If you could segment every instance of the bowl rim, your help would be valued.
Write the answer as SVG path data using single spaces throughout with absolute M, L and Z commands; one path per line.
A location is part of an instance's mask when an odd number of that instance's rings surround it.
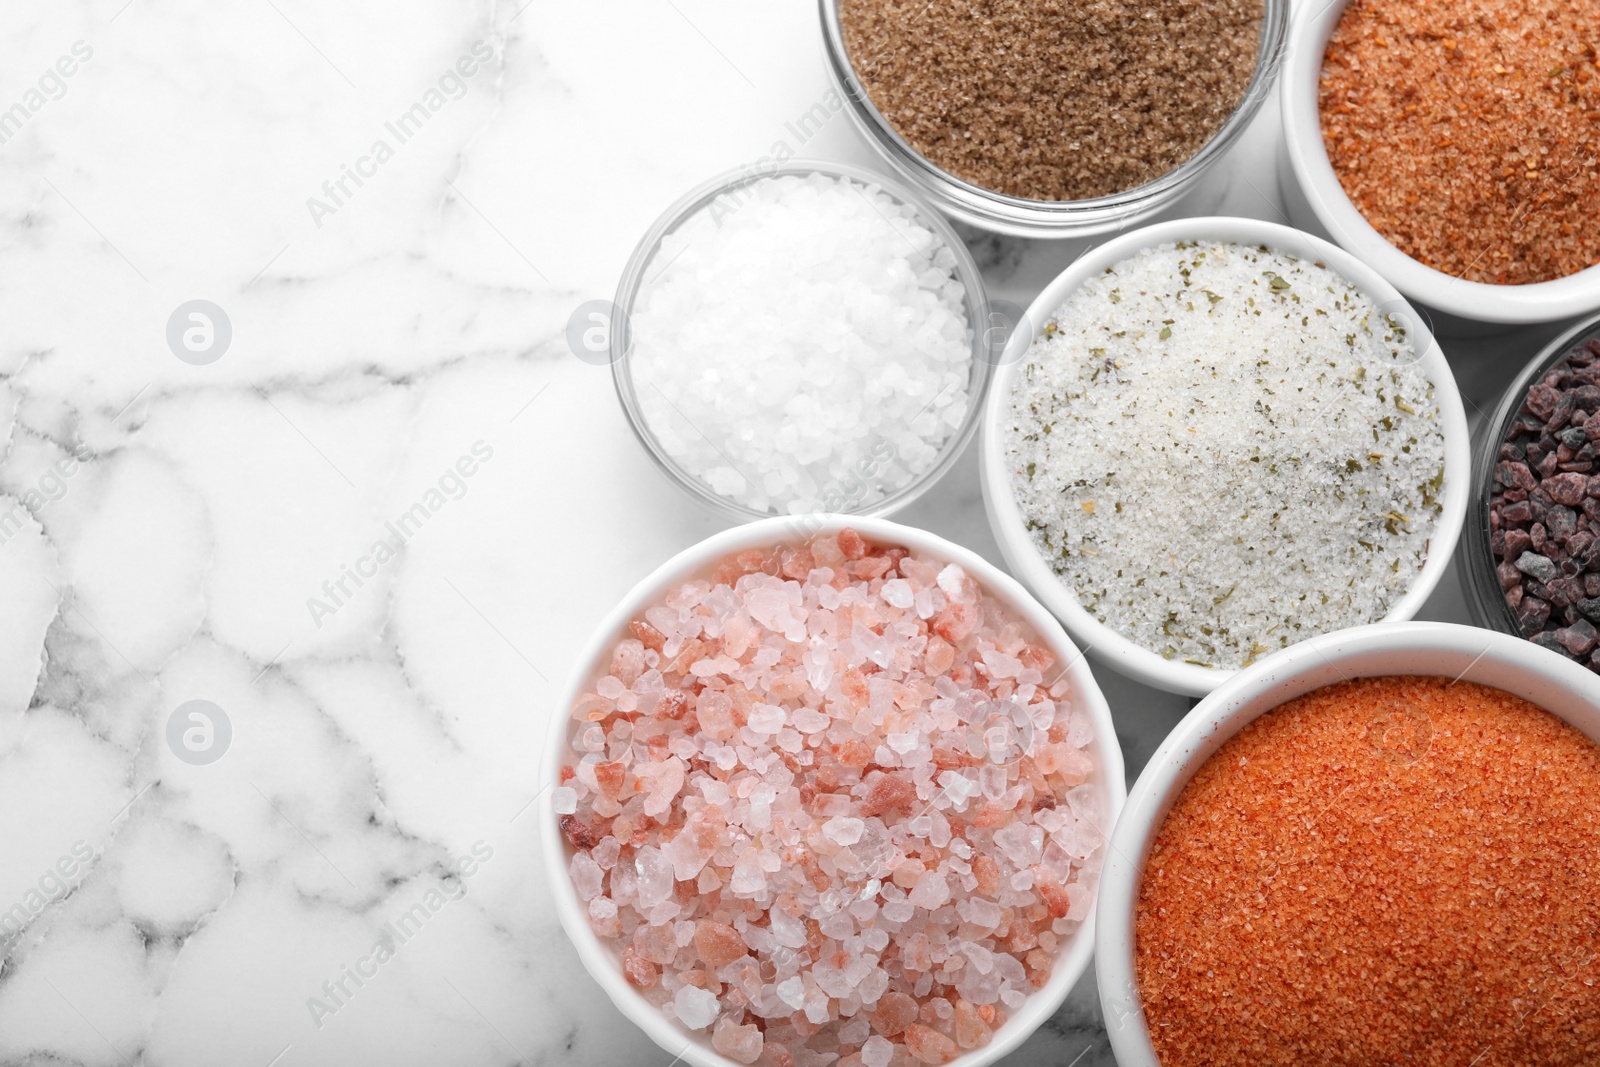
M 1454 676 L 1511 692 L 1557 715 L 1600 744 L 1600 678 L 1564 657 L 1515 636 L 1464 625 L 1433 622 L 1375 623 L 1322 635 L 1275 652 L 1225 682 L 1193 708 L 1163 742 L 1141 772 L 1113 832 L 1098 903 L 1096 970 L 1100 999 L 1114 1055 L 1122 1067 L 1160 1067 L 1148 1031 L 1136 985 L 1133 928 L 1137 893 L 1152 841 L 1183 788 L 1211 755 L 1248 723 L 1295 697 L 1345 678 L 1395 675 Z
M 819 174 L 877 188 L 914 211 L 919 222 L 933 231 L 955 257 L 954 275 L 964 288 L 963 309 L 968 319 L 971 358 L 967 411 L 962 423 L 943 444 L 935 461 L 909 484 L 854 514 L 879 517 L 894 513 L 917 500 L 953 466 L 976 432 L 978 413 L 992 377 L 993 362 L 990 300 L 982 275 L 969 248 L 945 218 L 921 194 L 889 176 L 846 163 L 805 158 L 781 160 L 766 159 L 726 170 L 694 186 L 665 209 L 638 241 L 620 277 L 614 300 L 607 350 L 613 384 L 631 431 L 660 471 L 692 497 L 726 517 L 742 521 L 765 519 L 779 513 L 760 511 L 723 496 L 679 466 L 658 442 L 639 406 L 631 366 L 632 345 L 631 320 L 634 304 L 664 238 L 724 193 L 773 178 Z
M 1130 231 L 1087 251 L 1049 283 L 1029 307 L 1024 323 L 1013 335 L 992 383 L 985 409 L 980 466 L 983 496 L 991 528 L 1011 571 L 1063 622 L 1076 641 L 1116 670 L 1154 688 L 1191 696 L 1204 696 L 1236 671 L 1175 662 L 1139 645 L 1088 614 L 1075 595 L 1047 565 L 1026 534 L 1005 461 L 1004 438 L 1007 410 L 1016 376 L 1037 333 L 1069 295 L 1093 275 L 1143 249 L 1175 241 L 1213 241 L 1266 246 L 1302 259 L 1321 261 L 1390 313 L 1407 317 L 1407 328 L 1422 356 L 1418 362 L 1434 386 L 1445 450 L 1445 486 L 1427 559 L 1407 590 L 1381 621 L 1401 621 L 1415 617 L 1446 572 L 1462 529 L 1472 484 L 1470 443 L 1463 403 L 1447 360 L 1426 322 L 1381 275 L 1330 242 L 1280 224 L 1245 218 L 1197 217 L 1169 221 Z
M 1400 251 L 1369 223 L 1345 192 L 1328 157 L 1321 129 L 1318 98 L 1326 44 L 1350 0 L 1331 0 L 1321 6 L 1304 5 L 1293 15 L 1279 86 L 1285 156 L 1313 215 L 1339 245 L 1365 261 L 1411 298 L 1431 308 L 1471 321 L 1512 325 L 1552 322 L 1600 310 L 1600 264 L 1558 279 L 1520 285 L 1502 285 L 1463 280 L 1427 266 Z
M 545 747 L 540 757 L 541 789 L 536 802 L 540 820 L 541 856 L 559 920 L 587 970 L 618 1009 L 662 1048 L 695 1067 L 742 1067 L 712 1050 L 707 1031 L 690 1035 L 627 984 L 616 959 L 592 930 L 567 873 L 571 850 L 558 830 L 552 792 L 567 754 L 573 704 L 629 621 L 669 586 L 701 572 L 714 561 L 746 548 L 781 544 L 851 527 L 874 542 L 902 545 L 963 566 L 995 598 L 1027 622 L 1066 664 L 1063 673 L 1072 679 L 1074 707 L 1086 707 L 1095 724 L 1095 738 L 1090 744 L 1100 784 L 1106 839 L 1126 797 L 1125 764 L 1108 704 L 1086 660 L 1056 619 L 1009 575 L 977 554 L 934 533 L 879 518 L 837 514 L 772 517 L 722 531 L 677 553 L 639 581 L 601 621 L 577 657 L 547 723 Z M 1058 952 L 1048 984 L 1032 994 L 995 1034 L 988 1045 L 955 1058 L 948 1067 L 984 1067 L 1013 1050 L 1057 1009 L 1090 964 L 1094 950 L 1095 912 L 1091 912 Z
M 936 194 L 941 208 L 970 225 L 1015 236 L 1042 238 L 1072 238 L 1124 227 L 1161 210 L 1222 158 L 1249 126 L 1264 100 L 1273 94 L 1291 16 L 1289 0 L 1263 0 L 1260 46 L 1251 78 L 1241 98 L 1217 132 L 1192 155 L 1162 175 L 1132 189 L 1084 200 L 1057 201 L 1023 198 L 973 184 L 941 168 L 918 152 L 879 111 L 855 70 L 843 38 L 839 0 L 817 0 L 829 72 L 854 123 L 880 156 L 901 176 Z

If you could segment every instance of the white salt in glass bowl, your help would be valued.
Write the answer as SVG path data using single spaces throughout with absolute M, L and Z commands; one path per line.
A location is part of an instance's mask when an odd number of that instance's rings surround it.
M 1012 572 L 1063 622 L 1073 638 L 1095 657 L 1140 682 L 1166 691 L 1194 696 L 1204 696 L 1234 672 L 1170 660 L 1133 642 L 1092 616 L 1044 560 L 1029 535 L 1014 493 L 1003 447 L 1012 391 L 1019 369 L 1026 364 L 1029 346 L 1067 297 L 1092 276 L 1146 248 L 1181 241 L 1215 241 L 1270 248 L 1306 260 L 1324 264 L 1367 295 L 1386 314 L 1395 317 L 1422 356 L 1418 363 L 1434 386 L 1444 441 L 1444 487 L 1427 559 L 1404 596 L 1395 603 L 1383 621 L 1405 621 L 1415 616 L 1444 575 L 1462 528 L 1472 484 L 1468 430 L 1462 402 L 1447 361 L 1423 319 L 1381 275 L 1332 243 L 1286 226 L 1250 219 L 1217 217 L 1173 220 L 1123 234 L 1084 253 L 1043 290 L 1011 337 L 996 374 L 985 409 L 980 470 L 985 504 L 993 533 Z
M 1000 346 L 990 324 L 989 306 L 982 277 L 967 246 L 944 219 L 926 200 L 897 182 L 861 168 L 830 162 L 794 160 L 784 163 L 760 163 L 728 171 L 696 187 L 667 209 L 640 241 L 625 268 L 614 302 L 616 310 L 609 337 L 609 357 L 616 391 L 633 432 L 658 467 L 686 493 L 726 516 L 741 521 L 770 516 L 773 512 L 760 511 L 718 493 L 670 456 L 641 410 L 631 359 L 630 315 L 641 288 L 671 265 L 658 263 L 662 241 L 722 195 L 777 177 L 821 174 L 876 188 L 913 211 L 918 222 L 932 231 L 955 258 L 954 275 L 962 285 L 972 353 L 968 386 L 968 408 L 963 420 L 944 443 L 934 461 L 912 481 L 874 501 L 852 501 L 864 479 L 823 488 L 821 505 L 839 513 L 886 516 L 920 498 L 957 460 L 976 430 L 982 402 Z
M 1192 709 L 1151 758 L 1136 783 L 1114 830 L 1098 900 L 1096 970 L 1101 1004 L 1114 1054 L 1120 1067 L 1159 1067 L 1137 991 L 1135 956 L 1135 911 L 1145 863 L 1159 830 L 1186 785 L 1211 755 L 1254 719 L 1301 695 L 1348 678 L 1396 675 L 1453 677 L 1506 691 L 1548 710 L 1600 744 L 1600 678 L 1564 657 L 1507 634 L 1449 623 L 1379 623 L 1322 635 L 1276 652 L 1228 679 Z
M 1124 764 L 1108 706 L 1086 662 L 1056 620 L 1012 578 L 971 551 L 928 532 L 879 519 L 837 514 L 768 518 L 719 533 L 676 555 L 638 583 L 602 622 L 579 655 L 553 711 L 541 764 L 542 791 L 538 803 L 544 863 L 557 914 L 585 967 L 619 1010 L 663 1049 L 693 1067 L 741 1067 L 712 1049 L 708 1032 L 690 1033 L 648 1001 L 624 978 L 619 958 L 593 931 L 567 871 L 574 851 L 559 830 L 550 789 L 571 754 L 572 721 L 568 711 L 608 664 L 614 642 L 627 635 L 627 624 L 677 583 L 705 574 L 722 558 L 746 549 L 801 542 L 818 534 L 853 528 L 873 543 L 903 546 L 960 565 L 996 600 L 1031 628 L 1064 666 L 1074 707 L 1089 711 L 1096 735 L 1085 750 L 1096 763 L 1093 777 L 1108 832 L 1126 797 Z M 1014 1049 L 1057 1010 L 1093 956 L 1093 909 L 1076 931 L 1060 945 L 1048 984 L 1033 994 L 995 1032 L 989 1044 L 950 1060 L 950 1067 L 983 1067 Z
M 1600 309 L 1600 265 L 1557 280 L 1522 285 L 1497 285 L 1464 280 L 1428 267 L 1400 251 L 1369 223 L 1345 192 L 1330 162 L 1323 139 L 1318 108 L 1319 85 L 1327 43 L 1347 5 L 1347 0 L 1301 4 L 1290 28 L 1279 91 L 1284 135 L 1282 155 L 1283 184 L 1291 217 L 1297 225 L 1327 233 L 1335 242 L 1378 271 L 1409 298 L 1440 313 L 1437 326 L 1450 333 L 1473 332 L 1474 323 L 1513 325 L 1558 321 Z

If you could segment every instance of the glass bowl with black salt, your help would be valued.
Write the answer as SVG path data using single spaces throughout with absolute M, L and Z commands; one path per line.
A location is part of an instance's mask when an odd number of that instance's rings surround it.
M 1027 237 L 1077 237 L 1121 228 L 1154 215 L 1188 193 L 1245 130 L 1274 83 L 1288 18 L 1288 0 L 1138 1 L 989 0 L 976 6 L 901 0 L 818 0 L 830 71 L 854 123 L 895 172 L 952 217 L 987 230 Z
M 1600 441 L 1600 315 L 1569 329 L 1534 357 L 1508 389 L 1493 416 L 1485 420 L 1474 443 L 1474 474 L 1478 493 L 1465 532 L 1464 584 L 1470 609 L 1479 625 L 1524 637 L 1600 673 Z

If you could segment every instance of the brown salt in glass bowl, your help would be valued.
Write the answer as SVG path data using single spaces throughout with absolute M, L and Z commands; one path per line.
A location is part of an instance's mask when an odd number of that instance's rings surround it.
M 838 0 L 818 0 L 830 74 L 855 125 L 900 178 L 915 188 L 948 216 L 989 231 L 1033 238 L 1069 238 L 1086 236 L 1129 227 L 1168 208 L 1193 189 L 1198 179 L 1217 163 L 1249 125 L 1263 101 L 1274 89 L 1289 18 L 1289 0 L 1265 0 L 1257 64 L 1244 95 L 1222 127 L 1196 154 L 1157 179 L 1131 189 L 1103 197 L 1072 201 L 1034 200 L 1008 195 L 964 181 L 927 160 L 906 141 L 874 104 L 850 62 L 844 42 Z

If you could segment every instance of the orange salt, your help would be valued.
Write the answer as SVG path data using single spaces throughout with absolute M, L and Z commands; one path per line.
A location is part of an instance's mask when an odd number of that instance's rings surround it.
M 1443 678 L 1383 677 L 1339 683 L 1293 700 L 1249 724 L 1210 758 L 1186 786 L 1155 840 L 1136 904 L 1136 974 L 1151 1036 L 1163 1067 L 1298 1065 L 1589 1065 L 1600 1063 L 1600 749 L 1574 728 L 1533 704 L 1499 690 Z

